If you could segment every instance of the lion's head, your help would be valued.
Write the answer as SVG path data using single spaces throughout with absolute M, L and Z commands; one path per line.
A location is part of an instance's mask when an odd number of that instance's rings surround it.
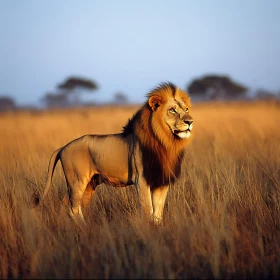
M 173 84 L 169 83 L 168 84 L 164 84 L 152 91 L 148 96 L 148 103 L 150 107 L 153 112 L 151 116 L 151 120 L 154 131 L 158 131 L 157 132 L 169 130 L 174 135 L 168 134 L 164 136 L 170 136 L 171 140 L 172 137 L 184 139 L 188 139 L 191 135 L 192 126 L 193 120 L 190 114 L 190 109 L 191 105 L 189 96 L 182 90 L 175 87 Z M 161 132 L 159 135 L 163 136 Z
M 171 146 L 176 149 L 176 147 L 180 148 L 186 144 L 191 135 L 193 124 L 193 119 L 190 114 L 191 105 L 189 96 L 181 89 L 176 87 L 171 83 L 164 83 L 153 90 L 147 95 L 148 99 L 144 106 L 137 113 L 133 119 L 137 118 L 137 122 L 134 121 L 137 134 L 143 144 L 147 143 L 148 144 L 155 138 L 168 149 Z

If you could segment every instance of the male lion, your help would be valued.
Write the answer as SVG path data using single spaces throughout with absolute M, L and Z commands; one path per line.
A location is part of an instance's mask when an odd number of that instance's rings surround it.
M 69 204 L 69 214 L 76 221 L 85 222 L 80 205 L 88 203 L 98 184 L 107 183 L 117 186 L 125 186 L 134 184 L 137 188 L 140 206 L 143 212 L 152 218 L 155 223 L 159 223 L 162 219 L 164 206 L 169 186 L 174 183 L 180 174 L 181 164 L 184 152 L 184 148 L 189 141 L 193 124 L 193 119 L 190 115 L 190 98 L 184 91 L 176 87 L 171 83 L 164 83 L 153 90 L 147 95 L 148 100 L 136 113 L 123 129 L 123 133 L 108 135 L 85 135 L 71 142 L 54 152 L 50 160 L 47 181 L 43 196 L 45 197 L 51 184 L 52 177 L 57 161 L 61 161 L 68 188 Z

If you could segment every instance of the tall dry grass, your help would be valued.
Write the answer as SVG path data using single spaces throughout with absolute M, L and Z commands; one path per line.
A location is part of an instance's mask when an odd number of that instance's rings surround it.
M 66 190 L 63 174 L 60 167 L 56 169 L 51 190 L 44 204 L 38 208 L 32 208 L 32 197 L 35 191 L 43 192 L 49 157 L 53 151 L 73 139 L 87 133 L 118 133 L 137 107 L 95 108 L 56 111 L 7 113 L 0 116 L 0 183 L 0 278 L 228 278 L 276 278 L 280 276 L 280 145 L 280 104 L 258 102 L 253 103 L 216 103 L 193 106 L 194 128 L 194 138 L 187 150 L 180 181 L 170 189 L 165 209 L 163 226 L 157 227 L 149 224 L 138 215 L 135 188 L 115 189 L 109 186 L 100 186 L 85 213 L 89 226 L 87 230 L 77 229 L 68 218 L 61 200 Z

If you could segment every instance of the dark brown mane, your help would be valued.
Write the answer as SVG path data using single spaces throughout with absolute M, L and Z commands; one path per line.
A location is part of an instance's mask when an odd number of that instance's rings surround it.
M 181 165 L 183 158 L 184 154 L 184 150 L 180 151 L 178 155 L 171 161 L 167 160 L 169 155 L 167 151 L 163 149 L 153 150 L 149 147 L 141 146 L 142 156 L 143 170 L 143 174 L 147 184 L 151 186 L 151 188 L 155 188 L 161 186 L 172 184 L 179 178 L 181 171 Z
M 136 121 L 137 123 L 137 119 L 138 120 L 141 113 L 141 110 L 138 110 L 133 116 L 132 118 L 128 120 L 127 124 L 123 127 L 122 134 L 123 136 L 127 136 L 127 135 L 135 133 L 134 132 L 134 125 Z

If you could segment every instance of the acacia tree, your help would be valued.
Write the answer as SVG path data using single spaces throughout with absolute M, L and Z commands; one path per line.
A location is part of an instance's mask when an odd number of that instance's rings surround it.
M 65 81 L 57 86 L 57 88 L 65 90 L 71 91 L 75 90 L 79 88 L 90 90 L 94 90 L 98 89 L 98 88 L 97 84 L 93 81 L 88 79 L 75 77 L 71 77 L 65 80 Z
M 269 100 L 276 99 L 280 97 L 280 94 L 277 94 L 277 92 L 273 92 L 265 89 L 257 89 L 255 93 L 255 97 L 258 99 L 264 99 Z
M 57 85 L 57 91 L 52 93 L 46 93 L 44 97 L 41 99 L 47 107 L 63 107 L 76 106 L 81 104 L 81 93 L 93 91 L 98 89 L 98 85 L 93 81 L 88 79 L 77 77 L 69 77 L 62 83 Z
M 113 102 L 117 104 L 126 104 L 128 103 L 128 99 L 127 95 L 121 92 L 117 92 L 114 96 Z
M 16 108 L 17 107 L 15 102 L 13 98 L 9 96 L 0 96 L 0 111 L 4 111 L 15 110 Z
M 247 92 L 248 88 L 241 84 L 233 81 L 227 76 L 211 75 L 207 75 L 199 79 L 195 79 L 188 85 L 187 90 L 190 94 L 198 96 L 209 99 L 233 99 L 245 96 L 246 92 Z
M 41 100 L 46 107 L 51 108 L 59 108 L 66 107 L 70 106 L 70 103 L 67 95 L 66 95 L 62 92 L 63 93 L 59 93 L 53 92 L 55 93 L 49 92 L 45 94 Z

